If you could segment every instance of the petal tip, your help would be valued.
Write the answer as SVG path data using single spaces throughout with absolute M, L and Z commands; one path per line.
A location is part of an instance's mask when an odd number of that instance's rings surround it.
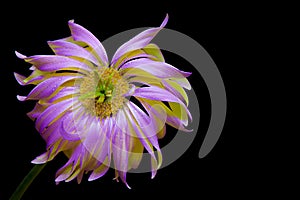
M 47 43 L 49 46 L 53 45 L 54 41 L 47 41 Z
M 165 27 L 166 23 L 167 24 L 169 17 L 168 13 L 167 13 L 165 18 L 162 23 L 160 27 L 162 28 Z
M 20 85 L 25 85 L 24 79 L 27 78 L 23 76 L 15 72 L 14 71 L 14 76 L 17 81 Z
M 92 177 L 90 177 L 89 176 L 88 181 L 93 181 L 97 179 L 93 177 Z
M 192 73 L 192 72 L 185 72 L 187 78 L 188 77 L 193 74 Z
M 129 189 L 131 189 L 131 187 L 127 184 L 129 183 L 125 182 L 126 187 Z
M 23 96 L 17 95 L 17 99 L 20 101 L 25 101 L 27 97 L 25 96 Z
M 16 51 L 15 52 L 16 56 L 21 59 L 26 59 L 24 58 L 28 57 Z
M 156 175 L 156 172 L 158 171 L 154 170 L 153 170 L 151 175 L 151 179 L 154 179 Z
M 45 161 L 41 161 L 41 160 L 37 158 L 31 161 L 32 164 L 43 164 L 47 162 Z

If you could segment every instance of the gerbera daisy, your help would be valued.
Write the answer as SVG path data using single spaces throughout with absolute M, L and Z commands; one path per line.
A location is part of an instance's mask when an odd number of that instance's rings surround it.
M 28 57 L 17 52 L 16 55 L 32 65 L 32 74 L 27 77 L 15 73 L 16 80 L 22 85 L 36 85 L 27 96 L 16 96 L 20 101 L 31 100 L 36 100 L 37 102 L 34 108 L 28 115 L 35 123 L 36 128 L 46 142 L 46 152 L 34 159 L 31 163 L 40 164 L 45 163 L 53 159 L 59 152 L 63 152 L 68 157 L 68 161 L 57 172 L 55 181 L 58 183 L 62 181 L 72 181 L 75 177 L 80 184 L 84 173 L 90 172 L 89 181 L 101 178 L 113 164 L 115 171 L 115 180 L 119 178 L 129 187 L 126 181 L 126 174 L 130 169 L 138 167 L 143 155 L 144 149 L 151 155 L 152 179 L 163 162 L 158 139 L 164 137 L 166 130 L 166 124 L 181 130 L 188 131 L 186 127 L 191 116 L 187 107 L 188 99 L 185 89 L 191 88 L 187 78 L 191 73 L 181 71 L 166 62 L 158 46 L 150 42 L 155 36 L 166 24 L 168 20 L 167 15 L 160 27 L 145 30 L 121 46 L 116 52 L 109 63 L 105 49 L 96 37 L 86 29 L 72 20 L 68 22 L 71 33 L 70 37 L 47 42 L 56 55 L 37 55 Z

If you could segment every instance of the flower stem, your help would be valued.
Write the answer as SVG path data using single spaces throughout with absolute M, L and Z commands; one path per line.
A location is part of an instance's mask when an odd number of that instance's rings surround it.
M 36 165 L 35 165 L 22 181 L 16 189 L 12 195 L 9 200 L 20 200 L 24 193 L 28 188 L 35 178 L 42 170 L 45 166 L 47 164 L 38 164 Z

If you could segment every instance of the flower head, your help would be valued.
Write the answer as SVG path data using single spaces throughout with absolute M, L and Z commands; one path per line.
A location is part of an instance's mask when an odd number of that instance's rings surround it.
M 190 89 L 190 85 L 186 78 L 192 73 L 181 71 L 166 63 L 158 46 L 150 42 L 161 29 L 166 25 L 168 19 L 167 15 L 160 27 L 145 30 L 121 46 L 116 52 L 109 63 L 105 49 L 95 36 L 86 29 L 72 21 L 67 22 L 72 33 L 70 37 L 47 42 L 56 55 L 37 55 L 28 57 L 16 52 L 17 56 L 31 64 L 32 74 L 27 77 L 15 73 L 16 80 L 22 85 L 36 85 L 27 96 L 16 96 L 20 101 L 29 100 L 36 100 L 37 102 L 34 108 L 28 115 L 35 123 L 36 128 L 46 142 L 46 152 L 34 159 L 31 163 L 40 164 L 52 160 L 59 152 L 63 152 L 68 158 L 68 162 L 57 171 L 55 182 L 70 181 L 76 178 L 80 184 L 84 173 L 90 172 L 89 180 L 96 180 L 105 174 L 112 163 L 115 169 L 115 180 L 119 178 L 129 187 L 126 181 L 126 173 L 133 168 L 137 168 L 142 158 L 144 149 L 151 155 L 152 178 L 162 163 L 162 157 L 158 139 L 165 135 L 167 124 L 181 130 L 188 131 L 185 127 L 191 117 L 188 107 L 188 98 L 184 89 Z

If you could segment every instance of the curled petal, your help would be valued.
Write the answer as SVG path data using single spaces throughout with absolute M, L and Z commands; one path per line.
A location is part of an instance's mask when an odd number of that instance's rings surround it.
M 98 119 L 92 119 L 94 120 L 87 122 L 91 124 L 88 128 L 86 136 L 84 141 L 83 142 L 84 147 L 87 152 L 88 153 L 84 155 L 88 156 L 84 158 L 86 163 L 89 159 L 94 159 L 102 163 L 103 163 L 106 158 L 108 155 L 108 150 L 110 142 L 107 136 L 107 132 L 109 132 L 107 124 L 107 119 L 102 122 L 104 124 L 100 124 L 100 123 Z
M 154 177 L 158 168 L 160 164 L 161 160 L 159 160 L 159 164 L 157 164 L 157 161 L 153 148 L 152 138 L 154 134 L 150 128 L 146 129 L 146 130 L 141 128 L 141 127 L 145 126 L 149 123 L 147 119 L 147 116 L 141 114 L 142 110 L 141 112 L 137 112 L 134 110 L 141 110 L 131 102 L 126 105 L 130 109 L 125 109 L 126 114 L 130 122 L 138 121 L 139 123 L 140 124 L 132 123 L 131 126 L 132 130 L 151 156 L 152 173 L 152 177 Z M 147 135 L 151 135 L 151 137 L 147 137 Z
M 36 157 L 35 159 L 31 161 L 31 163 L 36 164 L 42 164 L 47 162 L 49 157 L 49 152 L 46 152 L 42 154 L 41 155 Z
M 61 136 L 65 139 L 70 141 L 74 141 L 82 139 L 80 137 L 77 133 L 72 133 L 68 130 L 65 127 L 65 125 L 66 121 L 63 121 L 60 126 L 59 128 Z
M 25 85 L 27 84 L 23 81 L 27 78 L 26 77 L 19 74 L 18 73 L 14 73 L 15 78 L 20 85 Z
M 73 22 L 75 21 L 71 20 L 70 20 L 68 24 L 72 34 L 72 38 L 76 41 L 80 41 L 84 42 L 92 48 L 96 53 L 95 55 L 99 57 L 100 64 L 101 62 L 103 66 L 108 66 L 108 60 L 106 52 L 103 46 L 100 42 L 93 34 L 83 27 Z
M 107 172 L 109 168 L 109 164 L 110 164 L 108 160 L 110 159 L 107 158 L 100 166 L 95 169 L 94 169 L 89 178 L 88 181 L 92 181 L 97 179 L 101 177 Z
M 66 56 L 79 57 L 89 61 L 95 64 L 96 65 L 100 63 L 98 61 L 92 53 L 78 45 L 64 40 L 57 40 L 55 41 L 48 41 L 49 46 L 51 47 L 56 54 L 62 56 Z
M 134 96 L 148 99 L 152 100 L 161 101 L 175 102 L 181 104 L 187 112 L 190 118 L 192 119 L 192 117 L 186 106 L 181 100 L 171 93 L 164 89 L 158 88 L 160 87 L 151 86 L 149 87 L 145 87 L 136 89 L 135 92 Z
M 116 62 L 121 56 L 127 52 L 129 52 L 138 49 L 143 48 L 151 42 L 151 41 L 157 34 L 166 24 L 168 20 L 168 15 L 167 15 L 162 23 L 160 27 L 156 28 L 151 28 L 144 31 L 131 39 L 127 42 L 122 45 L 122 46 L 118 48 L 112 59 L 112 63 Z
M 16 56 L 21 59 L 25 59 L 26 57 L 26 56 L 16 51 L 15 52 Z
M 64 100 L 65 97 L 72 95 L 70 98 L 77 93 L 78 93 L 78 88 L 76 87 L 63 87 L 63 88 L 59 90 L 59 92 L 55 94 L 52 98 L 47 101 L 49 103 L 54 103 L 56 101 L 60 100 Z
M 164 86 L 166 89 L 177 97 L 183 102 L 187 105 L 188 105 L 189 101 L 188 102 L 188 97 L 186 93 L 182 87 L 177 83 L 173 81 L 167 80 L 162 80 L 162 82 Z
M 171 78 L 168 80 L 173 81 L 177 83 L 181 86 L 189 90 L 191 89 L 191 86 L 189 82 L 186 78 Z
M 74 69 L 83 70 L 83 72 L 90 71 L 91 71 L 91 68 L 87 65 L 82 62 L 76 60 L 68 57 L 55 55 L 35 55 L 37 56 L 33 56 L 24 58 L 25 61 L 30 63 L 32 64 L 38 69 L 42 71 L 50 71 L 69 70 Z
M 188 72 L 181 71 L 171 65 L 164 62 L 160 62 L 151 60 L 147 58 L 140 58 L 142 59 L 133 60 L 126 63 L 122 66 L 121 71 L 127 69 L 124 74 L 126 76 L 130 75 L 134 76 L 134 70 L 131 71 L 130 69 L 140 69 L 145 71 L 153 75 L 158 78 L 184 78 L 190 76 L 191 74 L 192 73 Z
M 184 127 L 184 124 L 187 124 L 187 122 L 183 116 L 188 115 L 186 114 L 190 111 L 180 108 L 180 112 L 175 112 L 178 110 L 172 110 L 163 103 L 163 102 L 146 99 L 142 99 L 138 98 L 138 99 L 145 109 L 149 112 L 151 111 L 148 111 L 152 109 L 161 108 L 154 105 L 160 105 L 165 110 L 167 114 L 166 123 L 175 128 L 186 132 L 190 132 L 193 130 L 189 130 Z
M 130 144 L 130 135 L 127 133 L 126 135 L 126 131 L 128 131 L 128 126 L 124 111 L 120 110 L 117 115 L 116 120 L 116 124 L 114 128 L 114 131 L 112 135 L 112 151 L 113 155 L 114 163 L 117 173 L 128 188 L 130 189 L 130 186 L 127 184 L 126 179 L 126 174 L 128 170 L 128 160 L 130 149 L 129 150 Z
M 67 179 L 68 178 L 69 178 L 76 168 L 78 166 L 80 157 L 80 152 L 82 147 L 83 146 L 79 145 L 78 146 L 74 151 L 72 154 L 72 155 L 66 164 L 61 168 L 57 171 L 56 176 L 55 182 L 58 183 Z
M 27 97 L 24 98 L 19 96 L 19 98 L 17 98 L 21 101 L 28 100 L 36 100 L 45 98 L 49 97 L 53 93 L 59 88 L 59 86 L 68 81 L 79 77 L 73 76 L 63 76 L 59 77 L 55 76 L 47 79 L 38 85 L 29 93 Z
M 68 100 L 57 103 L 50 106 L 37 118 L 36 123 L 36 127 L 39 132 L 43 132 L 46 127 L 54 120 L 67 110 L 73 106 L 74 106 L 74 102 L 75 103 L 73 99 L 68 99 Z

